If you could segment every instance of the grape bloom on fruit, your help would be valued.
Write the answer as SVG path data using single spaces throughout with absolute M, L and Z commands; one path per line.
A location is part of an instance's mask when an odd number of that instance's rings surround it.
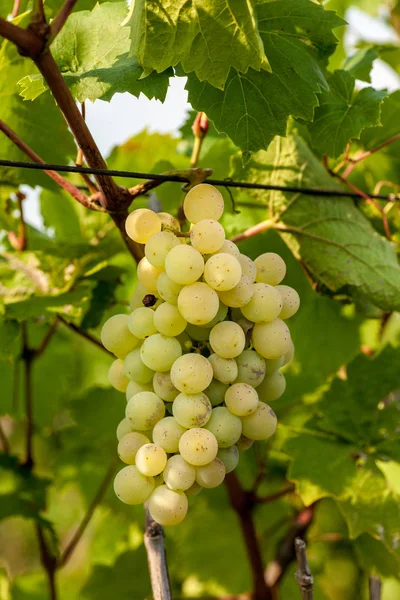
M 205 182 L 193 187 L 185 197 L 183 208 L 189 226 L 185 227 L 172 215 L 141 208 L 130 212 L 125 225 L 127 234 L 135 243 L 144 244 L 144 256 L 137 266 L 137 284 L 131 299 L 129 314 L 112 314 L 102 327 L 101 340 L 106 349 L 115 356 L 109 367 L 108 377 L 111 385 L 126 396 L 126 409 L 117 428 L 117 452 L 123 466 L 115 477 L 114 490 L 121 501 L 131 505 L 147 502 L 150 514 L 157 523 L 166 526 L 178 525 L 188 513 L 188 497 L 196 496 L 201 490 L 221 486 L 226 475 L 236 468 L 241 454 L 259 440 L 266 440 L 276 432 L 277 420 L 274 410 L 268 405 L 285 393 L 286 381 L 282 370 L 294 357 L 294 347 L 286 320 L 293 319 L 300 306 L 299 294 L 285 282 L 286 264 L 278 254 L 268 251 L 253 259 L 243 254 L 235 243 L 225 238 L 224 228 L 219 221 L 224 211 L 224 199 L 219 190 Z

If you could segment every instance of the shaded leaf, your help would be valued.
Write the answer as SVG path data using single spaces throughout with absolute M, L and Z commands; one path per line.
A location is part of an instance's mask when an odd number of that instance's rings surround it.
M 374 61 L 378 56 L 376 52 L 373 48 L 366 47 L 359 50 L 354 54 L 346 58 L 343 64 L 342 68 L 350 73 L 355 79 L 359 79 L 366 82 L 371 83 L 371 71 Z

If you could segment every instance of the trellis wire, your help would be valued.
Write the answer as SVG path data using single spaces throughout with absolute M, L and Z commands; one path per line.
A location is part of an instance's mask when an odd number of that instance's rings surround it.
M 176 182 L 187 183 L 191 180 L 185 176 L 137 172 L 111 169 L 102 169 L 45 163 L 33 163 L 0 159 L 0 166 L 6 167 L 32 169 L 61 172 L 82 174 L 103 175 L 136 179 L 145 179 L 163 182 Z M 314 196 L 335 197 L 349 197 L 355 199 L 360 199 L 361 195 L 357 193 L 340 190 L 278 185 L 235 181 L 228 179 L 217 179 L 207 178 L 205 181 L 210 184 L 230 188 L 257 189 L 261 190 L 300 193 Z M 371 194 L 367 193 L 368 197 L 389 202 L 400 201 L 400 195 L 396 194 Z

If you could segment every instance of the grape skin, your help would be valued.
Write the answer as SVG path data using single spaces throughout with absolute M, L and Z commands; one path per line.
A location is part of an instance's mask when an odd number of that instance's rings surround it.
M 259 404 L 255 412 L 248 416 L 242 417 L 243 435 L 252 440 L 265 440 L 272 436 L 275 432 L 277 424 L 277 419 L 273 410 L 266 404 L 260 401 Z
M 162 270 L 158 268 L 151 265 L 146 257 L 145 257 L 140 260 L 137 266 L 137 276 L 139 281 L 144 287 L 148 293 L 157 294 L 157 281 L 159 276 L 162 272 Z
M 138 338 L 142 340 L 153 334 L 157 333 L 157 329 L 154 323 L 154 311 L 150 308 L 144 306 L 135 310 L 129 315 L 128 322 L 128 326 L 131 333 Z
M 155 372 L 153 379 L 153 388 L 155 393 L 166 402 L 171 402 L 175 399 L 179 392 L 172 383 L 171 378 L 169 372 Z
M 203 428 L 194 428 L 186 431 L 182 436 L 179 442 L 179 451 L 183 458 L 190 464 L 194 466 L 203 466 L 209 463 L 216 457 L 218 449 L 218 443 L 215 435 L 211 432 Z
M 245 383 L 237 383 L 228 388 L 225 395 L 225 404 L 229 411 L 233 414 L 240 417 L 251 414 L 258 408 L 259 397 L 257 391 L 251 386 Z
M 252 340 L 255 350 L 262 356 L 267 359 L 276 359 L 286 353 L 290 348 L 291 343 L 290 332 L 286 324 L 281 319 L 277 318 L 268 323 L 256 323 L 252 332 Z
M 217 457 L 223 462 L 225 466 L 226 474 L 230 473 L 237 467 L 239 460 L 239 451 L 237 446 L 235 445 L 228 448 L 221 448 L 218 450 Z
M 153 392 L 140 392 L 131 398 L 127 404 L 126 409 L 126 417 L 131 421 L 133 426 L 136 430 L 143 431 L 153 428 L 158 421 L 164 417 L 165 411 L 165 406 L 162 400 Z
M 225 321 L 214 326 L 210 333 L 209 342 L 214 352 L 223 358 L 234 358 L 241 354 L 244 349 L 246 340 L 242 328 L 236 323 L 229 321 Z
M 171 280 L 165 272 L 162 272 L 159 277 L 157 281 L 157 291 L 160 297 L 166 302 L 176 305 L 177 303 L 179 294 L 183 286 Z
M 154 313 L 154 322 L 155 326 L 160 333 L 166 336 L 174 337 L 180 334 L 185 330 L 187 323 L 176 306 L 167 302 L 164 302 L 158 307 Z
M 224 462 L 217 457 L 215 459 L 206 465 L 197 467 L 196 472 L 196 481 L 201 487 L 208 488 L 214 488 L 220 485 L 224 480 L 226 471 Z
M 266 362 L 264 358 L 254 350 L 245 350 L 235 359 L 238 367 L 238 374 L 235 383 L 246 383 L 255 388 L 259 386 L 263 380 L 266 373 Z
M 219 292 L 219 297 L 222 302 L 226 305 L 233 308 L 243 307 L 249 303 L 254 293 L 254 289 L 252 283 L 250 279 L 247 275 L 242 275 L 241 278 L 236 286 L 230 290 L 223 292 Z
M 169 231 L 162 231 L 151 236 L 147 242 L 145 248 L 145 255 L 150 264 L 158 268 L 164 268 L 166 256 L 171 249 L 180 244 L 179 239 Z
M 141 358 L 140 348 L 136 348 L 129 353 L 126 357 L 124 361 L 124 371 L 127 377 L 139 384 L 147 384 L 153 379 L 154 371 L 144 364 Z
M 211 418 L 204 427 L 214 435 L 220 448 L 227 448 L 235 444 L 239 439 L 242 432 L 242 423 L 240 418 L 234 415 L 225 407 L 217 407 L 212 410 Z
M 140 473 L 136 466 L 130 465 L 121 469 L 117 474 L 114 480 L 114 489 L 115 493 L 120 500 L 125 503 L 131 505 L 141 504 L 149 498 L 154 488 L 154 479 L 151 477 L 146 477 Z
M 203 273 L 204 267 L 204 260 L 200 252 L 188 245 L 180 245 L 171 249 L 166 258 L 165 263 L 165 270 L 169 278 L 173 280 L 176 283 L 183 285 L 188 285 L 193 283 L 198 280 Z
M 118 314 L 109 318 L 104 324 L 101 331 L 101 342 L 105 348 L 117 356 L 117 358 L 123 359 L 140 341 L 129 331 L 128 324 L 129 316 L 122 314 Z
M 150 442 L 150 440 L 143 434 L 139 432 L 135 432 L 131 432 L 126 434 L 120 439 L 117 450 L 118 455 L 121 460 L 127 464 L 131 465 L 135 464 L 135 458 L 138 451 L 141 447 Z
M 124 361 L 120 359 L 116 359 L 110 366 L 108 373 L 108 378 L 110 383 L 117 391 L 124 392 L 126 391 L 129 381 L 125 374 L 124 369 Z
M 283 319 L 287 319 L 291 317 L 296 314 L 300 306 L 300 299 L 299 295 L 296 290 L 288 286 L 284 285 L 279 285 L 274 289 L 277 289 L 281 295 L 283 305 L 280 313 L 279 318 Z
M 177 359 L 172 366 L 170 374 L 172 383 L 180 392 L 184 392 L 190 394 L 195 394 L 203 391 L 208 387 L 212 380 L 213 376 L 213 370 L 211 365 L 207 359 L 199 354 L 186 354 Z
M 230 254 L 224 253 L 218 253 L 211 256 L 205 265 L 204 272 L 204 276 L 205 280 L 209 286 L 218 291 L 225 291 L 233 289 L 239 282 L 242 276 L 242 270 L 238 259 Z
M 186 195 L 183 206 L 184 212 L 186 217 L 191 223 L 195 224 L 204 219 L 212 219 L 218 221 L 222 215 L 224 208 L 224 202 L 223 197 L 217 188 L 208 184 L 200 184 L 193 187 Z
M 148 508 L 153 520 L 164 526 L 179 524 L 186 517 L 188 506 L 188 502 L 186 496 L 183 492 L 179 492 L 171 490 L 165 485 L 161 485 L 155 489 L 148 500 Z
M 219 307 L 219 299 L 216 292 L 204 282 L 197 282 L 183 287 L 178 297 L 178 309 L 185 320 L 189 323 L 195 325 L 205 325 L 212 321 L 218 313 Z
M 242 306 L 241 311 L 247 319 L 255 323 L 260 322 L 271 321 L 278 317 L 278 316 L 281 311 L 283 304 L 281 295 L 277 289 L 270 285 L 262 283 L 255 283 L 253 286 L 253 294 L 249 302 L 244 306 Z
M 190 394 L 180 393 L 175 399 L 172 407 L 173 415 L 179 424 L 187 429 L 195 427 L 201 427 L 207 423 L 211 415 L 212 406 L 204 391 L 196 394 Z
M 223 403 L 226 391 L 229 387 L 228 384 L 224 384 L 216 379 L 213 379 L 210 384 L 205 390 L 205 393 L 209 399 L 213 407 Z
M 164 469 L 167 462 L 167 454 L 163 448 L 153 443 L 147 443 L 139 448 L 136 454 L 135 463 L 137 468 L 143 475 L 150 476 L 158 476 Z
M 128 385 L 126 389 L 126 399 L 128 402 L 130 398 L 136 394 L 142 391 L 153 391 L 152 385 L 150 384 L 141 384 L 134 381 L 129 381 Z
M 283 259 L 277 254 L 272 252 L 268 252 L 257 257 L 254 262 L 257 269 L 256 281 L 276 286 L 282 281 L 286 274 L 286 265 Z
M 225 359 L 221 357 L 214 353 L 209 356 L 208 359 L 211 365 L 212 365 L 214 378 L 215 379 L 225 384 L 229 384 L 234 382 L 238 374 L 238 368 L 235 359 Z
M 203 254 L 211 254 L 219 250 L 222 246 L 225 240 L 225 232 L 222 226 L 217 221 L 209 219 L 204 219 L 195 224 L 190 231 L 190 240 L 193 247 Z
M 145 244 L 152 235 L 161 231 L 161 221 L 158 215 L 154 212 L 145 208 L 132 211 L 128 216 L 125 223 L 125 228 L 128 235 L 132 240 L 138 243 Z
M 157 333 L 147 338 L 143 343 L 140 350 L 140 356 L 144 364 L 153 371 L 165 372 L 170 370 L 173 364 L 182 354 L 182 349 L 180 343 L 174 338 Z
M 277 399 L 282 396 L 285 391 L 286 387 L 286 380 L 283 374 L 279 371 L 276 371 L 270 375 L 266 376 L 264 380 L 258 389 L 259 394 L 260 398 L 263 402 L 271 402 Z
M 153 442 L 164 449 L 168 453 L 174 453 L 178 451 L 179 446 L 179 442 L 186 429 L 179 424 L 173 416 L 167 416 L 158 421 L 154 427 L 153 432 Z
M 255 264 L 253 260 L 249 257 L 245 255 L 241 254 L 237 257 L 242 269 L 242 273 L 248 277 L 253 284 L 256 278 L 257 273 L 257 269 Z
M 175 491 L 185 491 L 192 487 L 195 482 L 196 476 L 196 469 L 188 463 L 178 454 L 169 458 L 163 474 L 164 481 L 168 488 Z
M 116 434 L 118 441 L 120 441 L 124 435 L 133 432 L 133 427 L 131 423 L 128 419 L 124 418 L 120 421 L 120 422 L 117 427 Z

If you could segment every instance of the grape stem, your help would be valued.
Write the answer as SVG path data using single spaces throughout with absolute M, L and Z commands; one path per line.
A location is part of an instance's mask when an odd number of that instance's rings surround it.
M 377 576 L 371 575 L 369 578 L 369 596 L 370 600 L 381 600 L 382 585 L 381 581 Z
M 152 518 L 146 505 L 145 506 L 145 523 L 144 542 L 147 554 L 153 596 L 154 600 L 172 600 L 171 591 L 164 541 L 164 532 L 163 527 L 155 522 Z
M 300 589 L 303 600 L 313 600 L 313 577 L 312 577 L 307 558 L 305 541 L 300 538 L 295 538 L 295 549 L 297 561 L 296 577 L 296 581 Z

